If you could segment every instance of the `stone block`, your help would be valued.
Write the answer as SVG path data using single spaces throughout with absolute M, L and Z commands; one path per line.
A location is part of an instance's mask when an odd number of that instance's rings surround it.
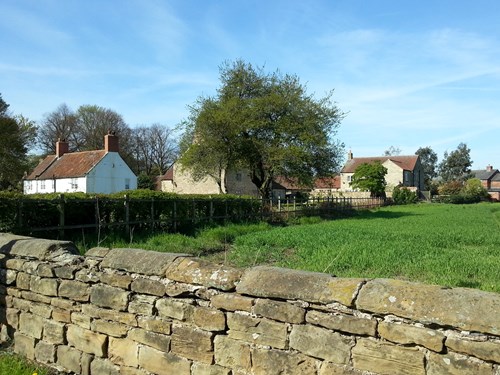
M 177 300 L 168 298 L 160 299 L 156 302 L 156 308 L 160 317 L 166 317 L 175 319 L 183 321 L 190 319 L 193 313 L 193 306 L 189 303 L 190 301 Z
M 134 280 L 131 285 L 131 290 L 137 293 L 150 294 L 148 295 L 160 296 L 160 297 L 165 295 L 165 285 L 159 281 L 145 278 L 141 277 Z
M 62 241 L 43 239 L 12 235 L 3 233 L 0 239 L 0 243 L 5 242 L 4 246 L 0 247 L 0 252 L 8 252 L 12 256 L 16 256 L 22 258 L 34 258 L 40 260 L 52 260 L 56 261 L 64 259 L 63 255 L 72 255 L 77 256 L 79 253 L 74 244 L 68 241 Z
M 55 267 L 54 270 L 55 275 L 59 278 L 64 279 L 74 279 L 75 277 L 75 273 L 81 268 L 77 266 L 67 265 L 62 265 L 64 266 Z
M 17 271 L 9 269 L 6 269 L 0 268 L 0 280 L 3 285 L 11 285 L 15 283 L 17 276 Z
M 249 297 L 242 296 L 237 294 L 216 294 L 211 299 L 212 306 L 218 309 L 221 309 L 229 311 L 244 311 L 251 312 L 254 303 L 254 299 Z
M 27 312 L 28 311 L 30 311 L 31 306 L 31 302 L 27 300 L 24 300 L 20 298 L 14 297 L 12 300 L 12 306 L 19 310 Z
M 115 365 L 111 361 L 99 358 L 95 358 L 91 363 L 90 366 L 90 370 L 91 374 L 97 374 L 116 375 L 120 375 L 120 367 Z
M 82 306 L 82 313 L 94 318 L 100 318 L 106 320 L 114 321 L 122 323 L 131 326 L 137 326 L 137 320 L 135 314 L 128 313 L 115 311 L 107 309 L 100 308 L 90 304 L 86 304 Z
M 196 258 L 179 258 L 177 261 L 172 263 L 168 268 L 166 272 L 166 276 L 168 279 L 185 283 L 201 285 L 225 291 L 235 290 L 235 284 L 240 280 L 241 274 L 241 270 L 223 265 L 219 265 L 214 263 Z
M 174 260 L 183 255 L 184 254 L 175 254 L 149 251 L 138 249 L 123 248 L 121 249 L 113 249 L 106 254 L 101 264 L 101 268 L 108 268 L 146 275 L 164 276 L 168 267 Z
M 166 352 L 170 351 L 170 345 L 171 337 L 169 336 L 158 333 L 146 331 L 145 329 L 135 328 L 130 330 L 127 337 L 130 339 L 142 344 L 147 345 L 156 349 Z
M 51 301 L 51 305 L 58 308 L 68 310 L 75 311 L 79 311 L 79 305 L 74 301 L 66 299 L 60 298 L 52 298 Z
M 152 316 L 154 311 L 155 303 L 158 298 L 154 296 L 149 296 L 138 294 L 133 295 L 129 303 L 128 312 L 136 314 L 139 314 L 147 316 Z
M 32 276 L 28 274 L 23 272 L 19 272 L 16 277 L 16 287 L 23 290 L 29 290 L 30 288 L 31 278 Z
M 47 343 L 43 341 L 39 341 L 36 345 L 35 348 L 35 359 L 37 362 L 46 363 L 54 363 L 56 358 L 56 346 L 52 344 Z
M 97 272 L 93 269 L 83 268 L 75 273 L 75 280 L 86 283 L 96 283 L 100 281 L 99 273 Z M 88 261 L 88 259 L 85 260 Z
M 57 364 L 61 366 L 68 371 L 71 371 L 77 374 L 80 374 L 82 369 L 81 364 L 82 352 L 74 348 L 67 346 L 62 345 L 57 347 Z
M 102 272 L 99 277 L 101 282 L 109 285 L 127 290 L 129 289 L 132 281 L 133 280 L 131 276 L 127 274 L 121 274 L 114 272 L 108 272 L 110 273 Z
M 23 269 L 24 263 L 28 262 L 24 259 L 20 258 L 12 258 L 10 259 L 6 259 L 5 262 L 5 268 L 20 271 Z
M 6 308 L 5 311 L 5 317 L 7 325 L 8 325 L 16 330 L 18 329 L 20 311 L 18 309 L 14 308 Z
M 424 353 L 415 348 L 397 346 L 393 344 L 369 339 L 359 339 L 352 351 L 352 356 L 353 366 L 357 369 L 369 371 L 382 374 L 419 375 L 426 375 Z
M 85 253 L 86 258 L 87 257 L 91 257 L 104 258 L 111 250 L 110 248 L 104 247 L 94 247 L 90 249 Z
M 70 323 L 71 321 L 71 313 L 73 313 L 69 310 L 64 309 L 54 308 L 52 312 L 52 319 L 59 322 Z
M 283 374 L 296 375 L 317 375 L 316 360 L 299 353 L 286 352 L 275 350 L 252 349 L 252 366 L 253 374 L 258 375 L 279 375 Z
M 239 368 L 247 371 L 251 371 L 251 356 L 250 345 L 241 341 L 232 339 L 224 335 L 217 335 L 214 340 L 215 363 L 219 365 L 233 369 L 237 372 Z
M 142 369 L 135 368 L 123 366 L 121 366 L 120 369 L 120 375 L 149 375 L 150 373 Z
M 79 326 L 86 329 L 91 329 L 91 322 L 92 318 L 87 315 L 80 312 L 72 312 L 71 315 L 71 323 Z
M 50 305 L 40 303 L 32 302 L 30 309 L 30 310 L 33 314 L 47 319 L 51 317 L 53 309 Z
M 340 365 L 329 362 L 323 362 L 320 369 L 319 374 L 320 375 L 363 375 L 367 374 L 366 372 L 358 370 L 346 365 Z
M 69 345 L 74 347 L 85 353 L 92 354 L 99 357 L 106 357 L 108 340 L 106 335 L 105 335 L 87 330 L 75 325 L 69 325 L 67 328 L 67 340 Z
M 37 269 L 37 276 L 43 277 L 52 278 L 55 276 L 54 271 L 54 264 L 48 263 L 43 263 L 39 265 Z
M 172 323 L 168 321 L 159 318 L 151 317 L 138 317 L 137 319 L 139 327 L 145 329 L 145 330 L 163 334 L 167 335 L 171 335 L 171 327 Z
M 191 365 L 190 361 L 187 360 L 168 353 L 165 353 L 156 349 L 146 346 L 139 347 L 139 366 L 152 373 L 161 374 L 191 375 L 190 369 Z
M 378 327 L 378 331 L 381 337 L 389 341 L 401 344 L 415 344 L 420 345 L 436 352 L 441 352 L 444 347 L 444 342 L 445 336 L 438 331 L 430 329 L 403 324 L 390 323 L 386 322 L 381 322 Z
M 198 327 L 204 330 L 209 331 L 221 331 L 225 330 L 226 326 L 226 319 L 224 313 L 218 310 L 202 307 L 195 307 L 192 318 L 193 323 Z
M 493 369 L 491 364 L 478 361 L 474 361 L 465 356 L 458 355 L 454 353 L 442 354 L 431 353 L 429 357 L 427 368 L 427 375 L 440 375 L 444 374 L 451 375 L 462 375 L 466 374 L 483 375 L 489 375 L 493 374 Z
M 85 302 L 89 301 L 90 295 L 90 288 L 88 284 L 78 281 L 62 280 L 59 286 L 58 295 L 60 297 L 67 298 L 76 301 L 81 302 Z
M 106 320 L 96 319 L 92 321 L 91 326 L 92 331 L 103 333 L 110 336 L 117 337 L 124 337 L 128 333 L 129 327 L 121 323 L 108 321 Z
M 43 324 L 43 340 L 50 344 L 56 344 L 60 345 L 65 343 L 65 324 L 51 320 L 46 320 Z
M 265 266 L 260 266 L 247 269 L 244 273 L 236 289 L 238 293 L 259 297 L 272 298 L 290 300 L 301 300 L 309 302 L 329 303 L 338 302 L 347 306 L 351 306 L 359 288 L 366 281 L 363 279 L 350 279 L 336 278 L 326 274 Z
M 451 336 L 446 339 L 446 346 L 456 352 L 467 354 L 484 360 L 493 362 L 500 363 L 500 341 L 475 341 L 469 340 L 455 336 Z
M 285 322 L 299 324 L 304 322 L 305 316 L 305 309 L 295 305 L 289 303 L 270 300 L 264 299 L 257 299 L 255 303 L 253 312 L 258 315 L 260 315 L 272 319 Z
M 358 309 L 384 315 L 390 314 L 411 319 L 418 322 L 435 324 L 455 327 L 461 330 L 482 332 L 487 334 L 500 335 L 500 294 L 496 293 L 464 288 L 446 288 L 438 286 L 415 283 L 400 280 L 378 279 L 367 282 L 361 289 L 356 304 Z
M 133 367 L 137 367 L 139 363 L 138 360 L 139 351 L 139 347 L 138 343 L 132 340 L 124 338 L 119 338 L 109 337 L 109 345 L 108 356 L 111 361 L 116 364 L 122 366 Z
M 39 302 L 45 304 L 50 305 L 52 300 L 52 297 L 50 297 L 29 291 L 22 291 L 21 294 L 21 298 L 31 301 L 35 302 Z
M 194 362 L 192 365 L 191 370 L 191 374 L 194 375 L 230 375 L 231 373 L 231 369 L 222 367 L 223 366 L 215 365 L 210 365 L 203 363 Z
M 56 279 L 43 278 L 32 276 L 30 282 L 30 290 L 35 293 L 37 293 L 48 296 L 57 296 L 58 287 L 58 283 Z
M 91 287 L 90 298 L 90 302 L 95 305 L 99 307 L 103 307 L 108 308 L 115 310 L 122 311 L 126 311 L 128 304 L 130 292 L 122 290 L 123 289 L 104 285 L 95 285 Z
M 227 320 L 228 327 L 229 329 L 228 334 L 231 339 L 243 340 L 249 343 L 261 345 L 266 345 L 280 349 L 285 349 L 287 346 L 287 325 L 283 323 L 279 323 L 265 318 L 256 318 L 246 315 L 235 313 L 228 313 Z
M 38 339 L 42 338 L 43 327 L 46 320 L 39 316 L 33 314 L 21 312 L 19 319 L 19 331 L 24 334 L 31 337 Z
M 213 356 L 212 333 L 189 327 L 174 325 L 172 331 L 171 352 L 182 357 L 209 364 L 212 364 L 213 360 Z
M 314 357 L 324 359 L 339 364 L 348 364 L 349 362 L 351 349 L 354 344 L 354 340 L 323 328 L 306 325 L 294 325 L 290 334 L 290 348 L 295 349 L 303 353 Z
M 27 358 L 31 360 L 35 360 L 35 351 L 36 339 L 32 337 L 23 334 L 19 332 L 14 332 L 14 351 L 18 354 Z
M 376 334 L 377 321 L 376 320 L 360 318 L 354 316 L 343 314 L 334 314 L 324 313 L 312 310 L 307 313 L 306 317 L 306 321 L 312 324 L 318 325 L 332 330 L 350 333 L 360 335 L 375 336 Z

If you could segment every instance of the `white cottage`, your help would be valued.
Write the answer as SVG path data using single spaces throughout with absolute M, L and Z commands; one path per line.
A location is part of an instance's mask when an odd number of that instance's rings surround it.
M 69 152 L 69 146 L 67 142 L 59 140 L 56 144 L 56 154 L 48 156 L 40 162 L 31 174 L 24 178 L 23 187 L 25 194 L 46 193 L 65 193 L 76 192 L 108 194 L 131 189 L 137 189 L 137 177 L 121 157 L 119 153 L 119 146 L 118 137 L 113 134 L 106 134 L 104 140 L 105 146 L 103 150 L 76 152 Z

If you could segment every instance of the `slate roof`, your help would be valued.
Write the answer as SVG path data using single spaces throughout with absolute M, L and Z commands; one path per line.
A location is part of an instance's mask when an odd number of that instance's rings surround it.
M 474 170 L 470 172 L 477 178 L 481 180 L 491 180 L 500 181 L 500 174 L 498 170 L 494 169 L 490 171 L 486 170 Z
M 24 179 L 31 180 L 38 179 L 42 180 L 56 178 L 71 178 L 82 177 L 89 173 L 94 166 L 102 160 L 106 153 L 106 150 L 97 150 L 93 151 L 89 151 L 66 153 L 58 158 L 54 155 L 50 155 L 43 159 L 33 171 L 33 172 Z
M 399 166 L 404 170 L 413 171 L 418 159 L 418 155 L 411 155 L 409 156 L 392 156 L 370 157 L 359 157 L 353 158 L 347 161 L 341 172 L 342 173 L 354 173 L 358 166 L 364 163 L 372 163 L 379 160 L 382 164 L 388 160 L 390 160 Z

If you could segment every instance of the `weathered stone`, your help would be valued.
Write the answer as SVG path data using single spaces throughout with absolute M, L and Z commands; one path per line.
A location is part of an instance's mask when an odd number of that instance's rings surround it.
M 115 365 L 111 361 L 99 358 L 97 358 L 92 361 L 90 366 L 90 370 L 92 374 L 97 374 L 116 375 L 120 375 L 120 367 Z
M 249 371 L 251 370 L 251 362 L 250 345 L 241 341 L 232 339 L 226 336 L 220 335 L 215 337 L 214 341 L 215 363 L 219 365 L 238 370 L 240 368 Z
M 243 315 L 236 313 L 229 313 L 227 317 L 227 322 L 229 329 L 228 334 L 230 338 L 247 341 L 247 342 L 262 345 L 266 345 L 280 349 L 285 349 L 287 345 L 287 324 L 275 322 L 265 318 L 255 318 L 247 315 Z
M 350 279 L 336 278 L 326 274 L 265 266 L 259 266 L 248 269 L 244 272 L 240 282 L 236 287 L 237 293 L 260 297 L 292 300 L 296 299 L 311 302 L 330 303 L 335 302 L 339 302 L 347 306 L 351 306 L 359 288 L 365 280 L 363 279 Z
M 58 284 L 56 279 L 43 278 L 37 277 L 32 277 L 30 281 L 30 289 L 32 292 L 42 294 L 48 296 L 57 296 Z
M 145 329 L 135 328 L 130 330 L 128 334 L 128 338 L 135 341 L 149 346 L 162 351 L 167 352 L 170 350 L 170 345 L 171 337 L 169 336 L 158 333 L 146 331 Z
M 43 327 L 45 320 L 39 316 L 33 314 L 21 312 L 19 319 L 19 331 L 24 334 L 31 337 L 38 339 L 42 338 Z
M 160 296 L 160 297 L 165 295 L 165 285 L 158 281 L 140 277 L 134 280 L 131 285 L 131 290 L 138 293 L 142 293 L 151 295 Z
M 279 375 L 284 374 L 295 375 L 317 375 L 316 363 L 315 360 L 299 353 L 290 353 L 274 350 L 252 349 L 252 366 L 253 374 L 258 375 Z
M 5 262 L 5 268 L 20 271 L 22 270 L 24 263 L 28 262 L 24 259 L 18 258 L 13 258 L 11 259 L 7 259 Z
M 53 278 L 54 276 L 54 265 L 49 263 L 43 263 L 39 265 L 37 269 L 37 275 L 41 277 Z
M 121 366 L 120 369 L 120 375 L 146 375 L 151 374 L 142 369 L 135 368 L 123 366 Z
M 201 285 L 227 291 L 234 290 L 236 283 L 240 280 L 241 274 L 241 270 L 234 268 L 221 265 L 195 258 L 180 258 L 169 266 L 166 272 L 166 277 L 172 280 L 192 284 Z
M 53 363 L 55 362 L 56 354 L 56 346 L 45 342 L 44 341 L 40 341 L 36 344 L 35 351 L 35 357 L 36 361 L 43 363 Z
M 14 307 L 22 311 L 29 311 L 31 306 L 31 302 L 26 300 L 25 300 L 19 298 L 15 297 L 12 299 L 13 307 Z
M 425 323 L 454 326 L 460 329 L 500 335 L 500 294 L 464 288 L 455 288 L 451 289 L 433 285 L 427 285 L 399 280 L 378 279 L 369 282 L 361 288 L 356 304 L 359 309 L 380 314 L 392 314 Z
M 231 371 L 231 369 L 222 367 L 218 365 L 210 365 L 202 363 L 200 363 L 194 362 L 191 368 L 191 374 L 194 375 L 230 375 Z
M 87 257 L 95 257 L 102 258 L 106 256 L 111 250 L 110 248 L 102 247 L 94 247 L 90 249 L 85 253 L 86 258 Z
M 403 324 L 390 323 L 386 322 L 381 322 L 378 327 L 378 331 L 381 337 L 389 341 L 390 341 L 402 344 L 415 344 L 420 345 L 437 352 L 441 352 L 444 347 L 444 342 L 445 336 L 441 333 L 435 330 Z
M 126 275 L 119 274 L 115 272 L 105 273 L 104 272 L 100 274 L 100 281 L 111 286 L 112 286 L 128 290 L 130 286 L 133 279 L 130 275 Z
M 17 330 L 18 329 L 19 317 L 20 312 L 18 309 L 14 308 L 6 308 L 5 311 L 5 315 L 6 323 L 10 326 Z
M 492 365 L 477 361 L 472 361 L 465 356 L 461 356 L 453 353 L 449 353 L 445 355 L 436 354 L 431 352 L 428 362 L 427 371 L 427 375 L 443 375 L 441 374 L 456 375 L 470 374 L 479 375 L 491 375 L 493 372 Z
M 84 352 L 89 354 L 93 354 L 100 357 L 104 357 L 106 355 L 107 343 L 107 336 L 102 334 L 90 331 L 74 325 L 69 325 L 67 329 L 67 338 L 68 344 Z
M 359 370 L 358 370 L 346 365 L 340 365 L 324 361 L 320 369 L 319 375 L 363 375 L 367 373 Z
M 81 363 L 82 352 L 74 348 L 68 347 L 70 346 L 61 345 L 57 347 L 57 361 L 56 363 L 64 368 L 69 371 L 71 371 L 77 374 L 81 374 L 81 368 L 80 361 Z
M 45 304 L 50 305 L 52 300 L 52 297 L 50 297 L 29 291 L 22 291 L 21 294 L 21 298 L 31 301 L 35 302 L 39 302 Z
M 106 320 L 114 321 L 122 323 L 131 326 L 137 326 L 137 320 L 135 315 L 130 313 L 120 312 L 107 309 L 103 309 L 89 304 L 82 305 L 82 313 L 95 318 L 100 318 Z
M 191 296 L 193 295 L 195 290 L 200 287 L 198 287 L 193 285 L 182 283 L 175 282 L 171 282 L 166 285 L 165 290 L 166 295 L 170 297 L 184 297 Z
M 212 305 L 216 308 L 225 310 L 230 311 L 244 311 L 251 312 L 254 303 L 254 299 L 236 294 L 219 294 L 212 297 L 211 300 Z
M 80 361 L 82 370 L 81 375 L 92 375 L 91 370 L 91 363 L 93 362 L 94 358 L 94 356 L 90 354 L 86 353 L 82 353 L 81 355 L 81 359 Z
M 109 268 L 127 271 L 133 273 L 148 275 L 164 276 L 167 268 L 173 261 L 184 254 L 176 254 L 156 252 L 137 249 L 124 248 L 122 249 L 112 249 L 104 258 L 101 264 L 101 268 Z
M 398 346 L 389 343 L 377 341 L 370 339 L 359 339 L 352 351 L 352 358 L 354 367 L 360 369 L 382 374 L 419 375 L 426 375 L 424 353 L 415 348 L 403 347 Z
M 76 306 L 76 302 L 75 301 L 59 298 L 52 298 L 51 300 L 51 304 L 52 306 L 67 310 L 78 311 L 79 307 Z
M 270 300 L 262 299 L 257 299 L 255 303 L 253 312 L 258 315 L 280 321 L 299 324 L 304 322 L 305 314 L 305 309 L 291 304 L 289 303 Z
M 223 331 L 226 327 L 226 321 L 224 313 L 220 311 L 213 309 L 202 307 L 195 307 L 194 310 L 192 320 L 195 325 L 200 328 L 204 330 L 211 331 Z
M 129 327 L 123 324 L 116 322 L 112 322 L 104 320 L 96 319 L 93 320 L 91 325 L 92 331 L 103 333 L 110 336 L 117 337 L 123 337 L 128 333 Z
M 310 323 L 328 328 L 332 330 L 345 332 L 355 334 L 362 335 L 375 336 L 376 334 L 377 320 L 365 319 L 343 314 L 332 314 L 324 313 L 312 310 L 307 313 L 306 317 L 306 321 Z
M 71 321 L 71 313 L 73 313 L 69 310 L 64 309 L 54 308 L 52 312 L 52 319 L 59 322 L 70 323 Z
M 145 315 L 148 316 L 152 316 L 153 314 L 155 303 L 158 298 L 154 296 L 149 296 L 143 295 L 137 294 L 139 295 L 133 295 L 128 307 L 128 312 L 132 313 Z
M 50 320 L 46 320 L 43 324 L 43 340 L 50 344 L 65 344 L 65 325 L 62 323 Z
M 53 308 L 49 305 L 33 302 L 31 305 L 30 310 L 33 314 L 47 319 L 51 317 Z
M 109 340 L 109 345 L 108 356 L 110 360 L 114 363 L 118 365 L 132 367 L 137 367 L 138 365 L 139 345 L 135 341 L 128 339 L 121 339 L 110 337 Z
M 290 347 L 311 356 L 323 359 L 340 364 L 345 364 L 349 363 L 350 353 L 351 348 L 354 344 L 354 341 L 337 333 L 318 327 L 306 325 L 294 325 L 290 334 Z
M 62 280 L 60 284 L 58 293 L 59 297 L 67 298 L 73 300 L 81 302 L 85 302 L 89 301 L 90 295 L 90 289 L 88 285 L 82 282 L 76 281 Z
M 16 280 L 16 284 L 17 288 L 25 290 L 29 290 L 30 289 L 30 285 L 31 279 L 32 276 L 28 274 L 23 272 L 19 272 L 17 275 Z
M 0 253 L 9 253 L 10 256 L 15 256 L 27 258 L 34 258 L 40 260 L 54 260 L 56 261 L 65 259 L 64 255 L 69 255 L 78 256 L 79 253 L 74 244 L 68 241 L 62 241 L 42 239 L 14 235 L 6 233 L 0 233 Z
M 63 265 L 65 266 L 56 267 L 54 268 L 54 272 L 57 277 L 63 279 L 74 279 L 75 275 L 75 273 L 81 268 L 79 267 L 68 265 Z
M 181 321 L 185 321 L 191 317 L 193 313 L 193 307 L 192 305 L 181 300 L 167 299 L 161 299 L 156 302 L 156 308 L 160 316 L 165 317 L 173 318 Z
M 159 318 L 149 317 L 138 317 L 137 319 L 139 327 L 145 329 L 145 330 L 163 334 L 170 335 L 171 331 L 171 322 L 169 322 Z
M 454 336 L 451 336 L 446 339 L 446 346 L 454 351 L 467 354 L 488 361 L 496 362 L 500 362 L 500 342 L 486 341 L 482 342 L 469 340 Z
M 109 308 L 120 311 L 126 311 L 128 304 L 130 293 L 119 288 L 109 286 L 105 285 L 95 285 L 91 287 L 90 298 L 90 302 L 100 307 L 104 307 Z
M 213 334 L 208 332 L 183 326 L 174 326 L 172 331 L 171 352 L 180 356 L 186 358 L 209 364 L 213 363 L 213 353 L 212 338 Z
M 3 285 L 10 285 L 14 283 L 16 281 L 17 275 L 18 272 L 14 270 L 0 268 L 0 279 Z
M 180 358 L 174 355 L 157 350 L 146 346 L 139 347 L 139 365 L 148 371 L 158 374 L 190 375 L 190 370 L 191 364 L 188 360 Z
M 20 298 L 21 298 L 22 292 L 22 291 L 16 288 L 12 288 L 12 287 L 5 288 L 4 286 L 0 286 L 0 288 L 4 290 L 6 293 L 1 294 L 4 295 Z M 7 298 L 6 301 L 7 303 Z
M 36 339 L 32 337 L 23 334 L 19 332 L 14 332 L 14 352 L 31 360 L 35 360 L 35 351 Z
M 72 312 L 71 315 L 71 323 L 72 323 L 86 329 L 90 330 L 91 326 L 91 319 L 89 316 L 79 312 Z
M 100 281 L 99 273 L 97 272 L 93 269 L 84 268 L 76 272 L 75 276 L 75 280 L 80 281 L 86 283 L 96 283 Z

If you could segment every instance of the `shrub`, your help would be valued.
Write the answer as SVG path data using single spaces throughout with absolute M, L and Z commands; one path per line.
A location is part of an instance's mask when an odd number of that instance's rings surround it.
M 394 188 L 392 195 L 393 202 L 398 205 L 413 204 L 417 202 L 418 198 L 416 192 L 411 191 L 407 188 L 405 187 L 400 187 L 398 186 Z

